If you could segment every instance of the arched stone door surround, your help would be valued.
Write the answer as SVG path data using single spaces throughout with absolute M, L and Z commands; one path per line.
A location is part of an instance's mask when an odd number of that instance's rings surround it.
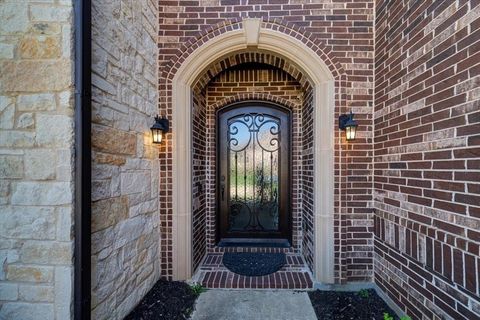
M 275 28 L 270 28 L 259 19 L 244 19 L 238 28 L 233 28 L 206 41 L 188 55 L 178 67 L 172 80 L 172 120 L 174 130 L 172 136 L 173 162 L 172 171 L 172 215 L 172 270 L 174 279 L 189 279 L 192 275 L 192 211 L 191 124 L 192 87 L 197 79 L 208 66 L 227 55 L 253 47 L 257 50 L 273 53 L 293 63 L 308 77 L 313 89 L 314 111 L 314 148 L 315 152 L 314 165 L 314 196 L 315 210 L 314 217 L 315 253 L 313 273 L 316 281 L 324 283 L 334 283 L 334 125 L 335 81 L 333 73 L 322 58 L 325 54 L 319 50 L 313 50 L 299 39 Z

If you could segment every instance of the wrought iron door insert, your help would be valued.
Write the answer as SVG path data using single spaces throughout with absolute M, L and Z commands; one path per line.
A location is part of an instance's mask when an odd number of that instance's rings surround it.
M 239 238 L 289 238 L 289 207 L 288 203 L 289 183 L 290 131 L 290 112 L 278 106 L 259 102 L 249 102 L 231 106 L 220 111 L 218 115 L 218 175 L 219 187 L 218 193 L 220 232 L 220 238 L 234 237 Z

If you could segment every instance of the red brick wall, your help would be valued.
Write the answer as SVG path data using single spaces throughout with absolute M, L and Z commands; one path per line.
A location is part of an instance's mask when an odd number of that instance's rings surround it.
M 206 89 L 195 90 L 193 97 L 192 118 L 192 129 L 195 133 L 192 137 L 192 147 L 193 151 L 192 168 L 192 185 L 193 199 L 192 203 L 193 209 L 192 219 L 193 245 L 192 251 L 193 257 L 193 268 L 196 269 L 205 255 L 207 246 L 206 239 L 207 197 L 207 191 L 206 187 L 207 181 L 207 173 L 208 167 L 206 157 L 207 150 L 206 145 L 207 142 L 205 138 L 207 134 L 206 121 Z
M 303 233 L 302 244 L 302 251 L 307 263 L 313 271 L 314 259 L 314 252 L 315 248 L 314 243 L 315 238 L 314 229 L 314 174 L 313 170 L 314 164 L 314 157 L 313 146 L 314 142 L 313 99 L 313 91 L 311 88 L 306 90 L 302 104 L 301 125 L 301 129 L 303 136 L 301 149 L 302 159 L 301 177 L 302 183 L 301 187 L 302 211 L 302 229 Z
M 478 87 L 480 83 L 480 8 L 477 1 L 377 1 L 376 23 L 374 141 L 375 147 L 374 167 L 375 209 L 375 282 L 414 319 L 452 318 L 457 319 L 479 319 L 480 309 L 479 297 L 480 193 L 480 92 Z
M 340 132 L 336 130 L 335 157 L 335 281 L 371 281 L 373 274 L 373 221 L 370 207 L 372 202 L 372 139 L 373 73 L 373 28 L 374 0 L 354 1 L 324 1 L 315 4 L 310 1 L 266 0 L 209 0 L 205 1 L 160 1 L 159 25 L 160 105 L 161 112 L 171 115 L 170 79 L 190 51 L 208 39 L 228 30 L 239 28 L 239 22 L 245 17 L 257 17 L 262 19 L 267 27 L 292 35 L 316 51 L 328 65 L 335 77 L 336 107 L 332 122 L 341 114 L 354 110 L 360 123 L 359 136 L 355 143 L 346 144 Z M 171 273 L 171 141 L 167 138 L 166 146 L 160 151 L 161 176 L 167 183 L 161 184 L 160 197 L 161 205 L 162 274 L 168 277 Z M 173 132 L 176 126 L 172 122 Z

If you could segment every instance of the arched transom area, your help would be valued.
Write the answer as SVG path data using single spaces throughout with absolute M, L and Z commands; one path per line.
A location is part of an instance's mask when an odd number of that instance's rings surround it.
M 206 87 L 211 80 L 217 75 L 223 71 L 238 66 L 251 64 L 264 65 L 268 65 L 283 71 L 288 74 L 303 87 L 311 87 L 311 82 L 305 74 L 293 62 L 283 58 L 282 57 L 270 52 L 262 52 L 258 50 L 253 51 L 249 50 L 250 51 L 237 52 L 221 59 L 211 64 L 198 78 L 195 83 L 194 88 L 199 89 Z

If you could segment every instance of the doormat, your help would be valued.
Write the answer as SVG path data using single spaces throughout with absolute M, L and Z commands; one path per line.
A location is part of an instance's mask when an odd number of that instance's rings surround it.
M 238 252 L 226 252 L 223 256 L 223 265 L 231 271 L 238 274 L 248 276 L 264 276 L 278 271 L 286 262 L 286 257 L 285 253 L 260 253 Z

